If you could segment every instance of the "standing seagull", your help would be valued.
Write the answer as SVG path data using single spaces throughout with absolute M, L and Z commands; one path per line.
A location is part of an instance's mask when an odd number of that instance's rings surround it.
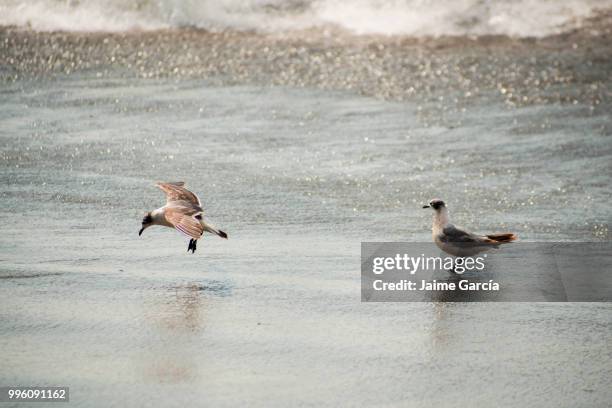
M 445 252 L 458 257 L 472 256 L 492 248 L 497 248 L 501 244 L 508 243 L 517 239 L 516 235 L 512 233 L 499 233 L 482 236 L 470 233 L 455 226 L 449 222 L 449 218 L 448 211 L 444 202 L 439 199 L 433 199 L 428 205 L 424 205 L 423 208 L 433 208 L 434 212 L 432 230 L 433 239 L 437 246 Z
M 197 240 L 201 237 L 204 231 L 213 233 L 223 238 L 227 239 L 228 237 L 226 233 L 207 224 L 203 219 L 203 211 L 199 198 L 193 193 L 184 187 L 185 182 L 171 182 L 165 183 L 159 182 L 155 185 L 164 192 L 167 200 L 166 205 L 153 211 L 146 213 L 142 221 L 142 227 L 139 232 L 139 237 L 145 229 L 154 225 L 159 225 L 177 229 L 178 231 L 191 238 L 188 247 L 188 251 L 195 252 Z

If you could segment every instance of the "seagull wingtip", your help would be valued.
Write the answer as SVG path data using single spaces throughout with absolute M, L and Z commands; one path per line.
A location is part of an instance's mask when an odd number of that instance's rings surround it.
M 178 181 L 168 182 L 158 181 L 154 184 L 157 185 L 168 184 L 178 186 L 184 186 L 185 184 L 185 182 L 183 181 Z

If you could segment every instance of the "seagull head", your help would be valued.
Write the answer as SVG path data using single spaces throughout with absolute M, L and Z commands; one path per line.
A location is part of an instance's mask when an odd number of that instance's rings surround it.
M 428 205 L 424 205 L 423 208 L 432 208 L 437 211 L 438 211 L 443 208 L 445 208 L 445 204 L 442 200 L 438 199 L 432 199 L 429 203 Z
M 139 236 L 142 234 L 145 229 L 153 224 L 153 220 L 150 212 L 147 212 L 143 218 L 142 222 L 142 226 L 139 232 Z

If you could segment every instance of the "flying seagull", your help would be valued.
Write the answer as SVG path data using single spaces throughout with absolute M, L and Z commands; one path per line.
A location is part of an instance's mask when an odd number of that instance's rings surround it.
M 204 231 L 215 234 L 223 238 L 227 239 L 228 237 L 226 233 L 206 223 L 203 219 L 203 211 L 200 200 L 195 194 L 184 187 L 185 182 L 159 182 L 155 185 L 165 193 L 167 202 L 165 206 L 146 213 L 142 221 L 142 227 L 139 232 L 139 237 L 146 228 L 155 225 L 164 226 L 177 229 L 177 230 L 191 239 L 188 246 L 188 251 L 195 252 L 197 240 L 201 238 Z
M 432 199 L 428 205 L 424 205 L 423 208 L 432 208 L 434 212 L 432 230 L 432 236 L 435 243 L 440 249 L 449 254 L 460 257 L 472 256 L 492 248 L 497 248 L 501 244 L 508 243 L 517 239 L 516 235 L 512 233 L 498 233 L 481 236 L 466 231 L 451 224 L 449 220 L 448 211 L 444 202 L 439 199 Z

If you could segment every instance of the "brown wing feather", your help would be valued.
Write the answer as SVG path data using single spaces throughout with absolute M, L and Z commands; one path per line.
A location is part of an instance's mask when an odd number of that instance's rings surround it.
M 194 217 L 201 212 L 189 211 L 189 209 L 184 207 L 179 207 L 177 208 L 167 208 L 165 212 L 165 219 L 171 224 L 180 232 L 194 239 L 199 239 L 203 233 L 204 229 L 199 220 Z
M 200 200 L 195 194 L 183 187 L 184 183 L 183 182 L 165 183 L 159 182 L 155 185 L 162 190 L 166 195 L 167 202 L 176 201 L 187 201 L 194 204 L 200 206 Z

